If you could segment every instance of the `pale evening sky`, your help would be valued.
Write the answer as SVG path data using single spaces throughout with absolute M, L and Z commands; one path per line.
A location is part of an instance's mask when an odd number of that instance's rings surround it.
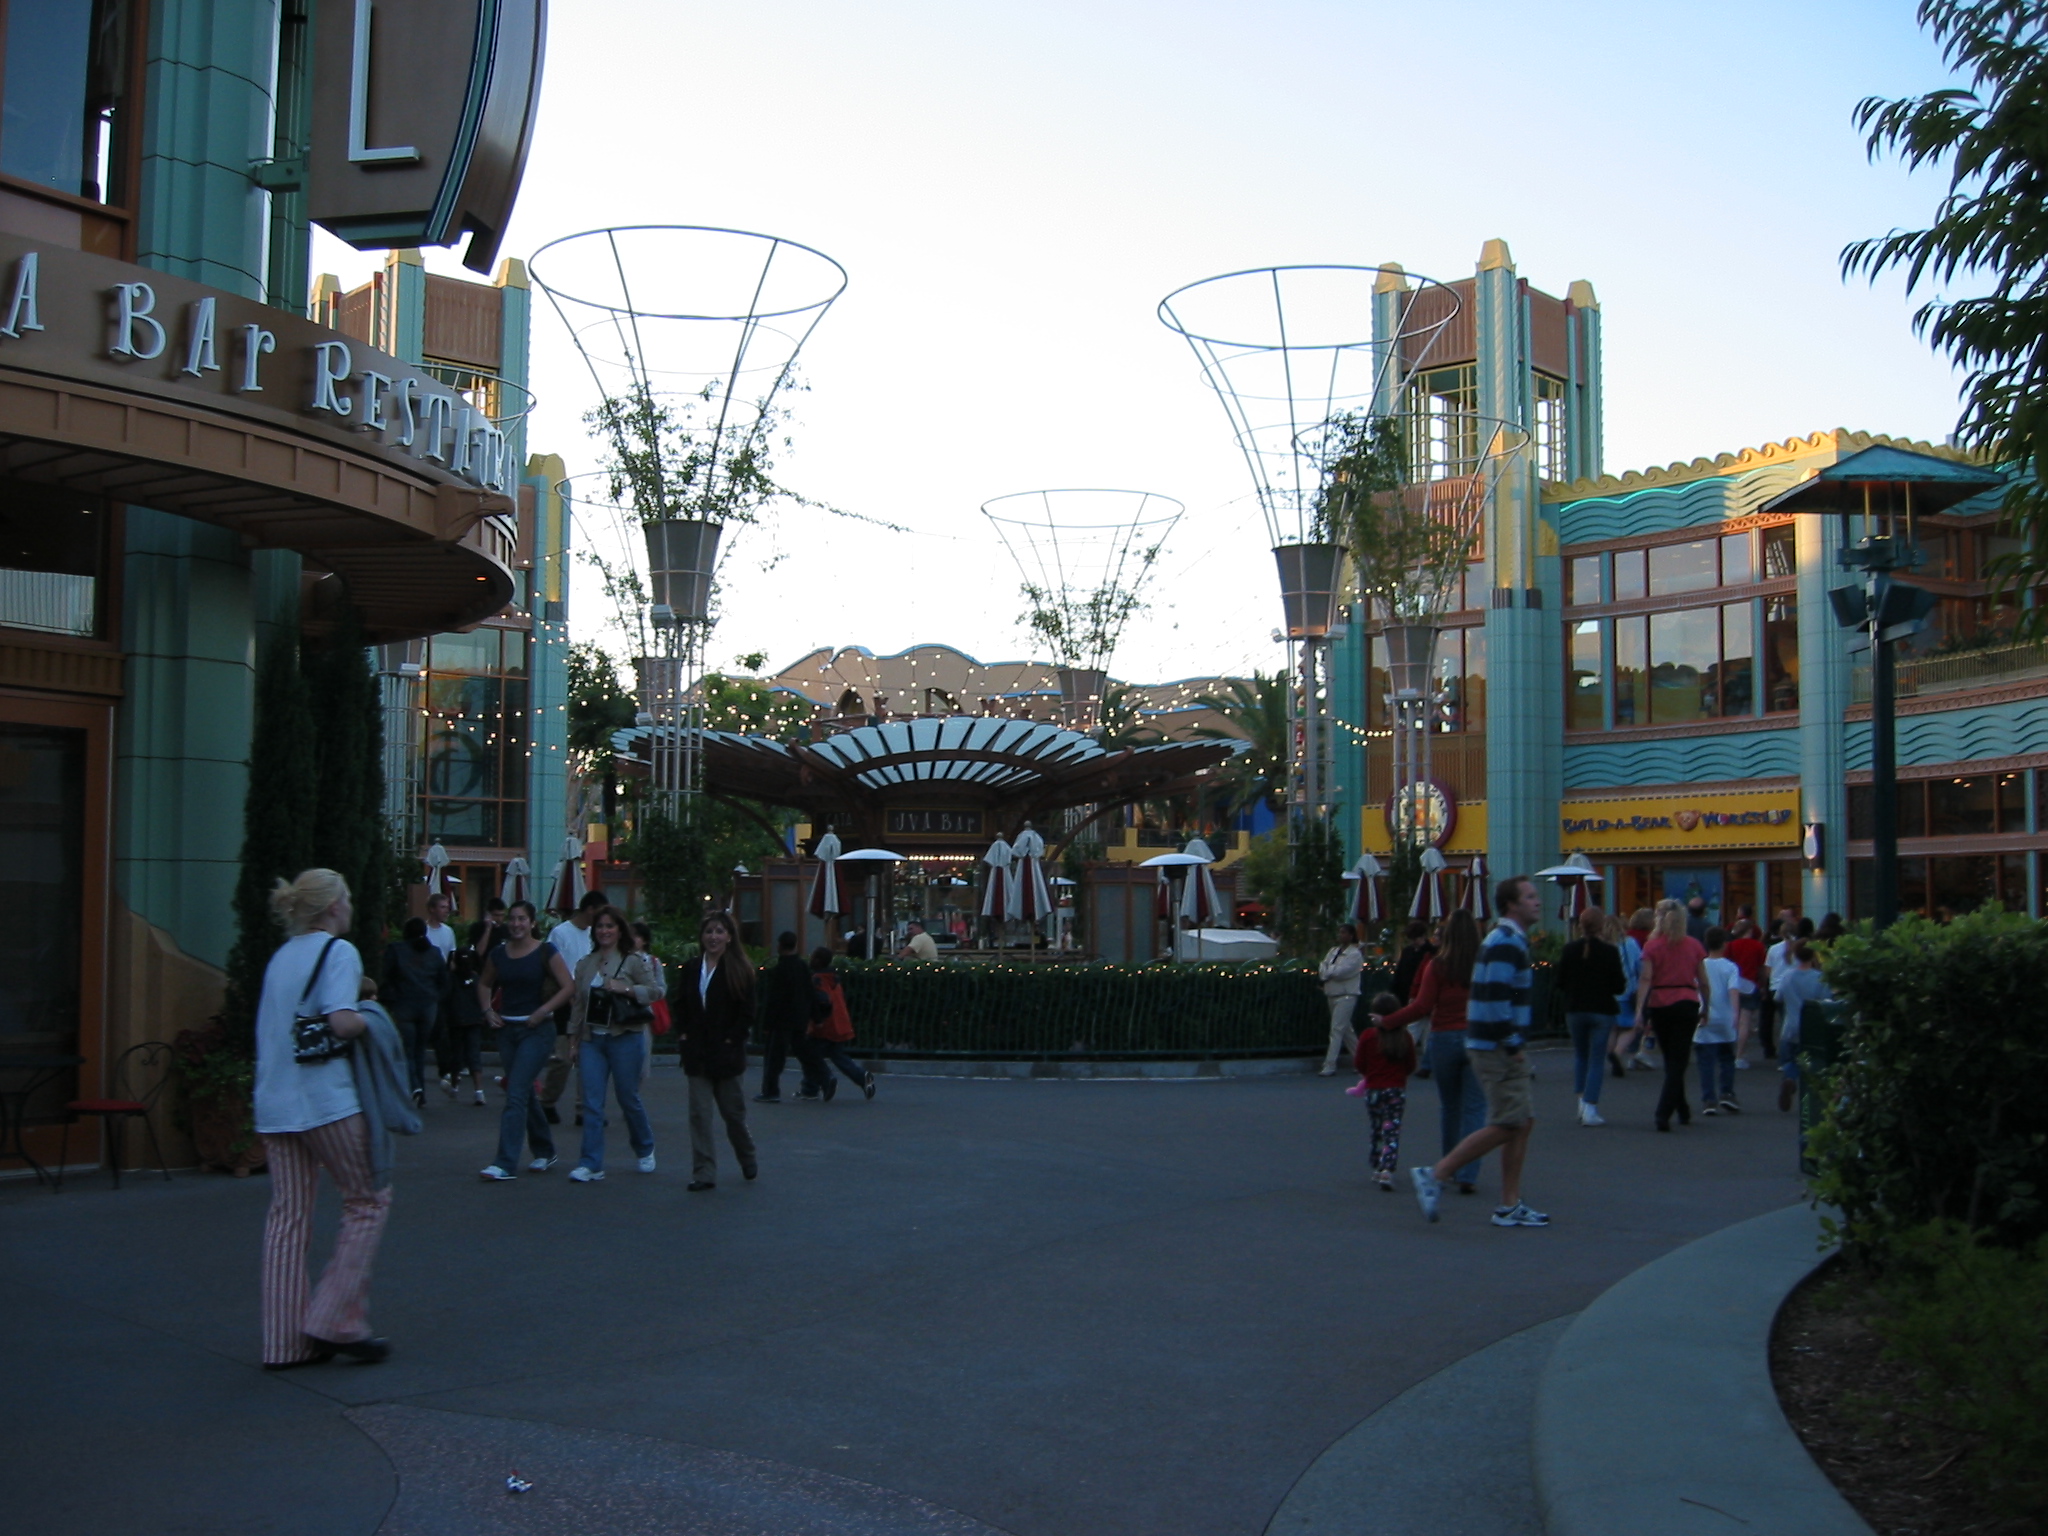
M 1507 4 L 1308 0 L 958 4 L 934 0 L 580 1 L 554 7 L 538 133 L 505 253 L 523 257 L 557 236 L 607 224 L 704 223 L 779 234 L 833 255 L 851 281 L 810 342 L 785 481 L 807 495 L 916 530 L 900 535 L 795 508 L 733 546 L 713 663 L 762 649 L 778 667 L 816 645 L 950 642 L 988 661 L 1026 655 L 1015 571 L 977 509 L 994 496 L 1044 487 L 1117 486 L 1166 493 L 1189 507 L 1113 670 L 1144 682 L 1278 665 L 1278 592 L 1247 470 L 1185 344 L 1155 319 L 1157 300 L 1186 282 L 1238 268 L 1302 262 L 1399 263 L 1446 281 L 1470 275 L 1484 239 L 1505 238 L 1523 277 L 1550 294 L 1589 279 L 1604 310 L 1607 471 L 1657 465 L 1838 426 L 1941 440 L 1955 423 L 1955 378 L 1912 334 L 1899 285 L 1842 281 L 1837 254 L 1850 239 L 1926 221 L 1943 181 L 1867 162 L 1849 114 L 1862 95 L 1917 93 L 1941 82 L 1938 58 L 1901 0 Z M 596 467 L 580 418 L 595 396 L 554 315 L 536 294 L 532 449 L 561 452 L 574 472 Z M 358 282 L 377 260 L 317 235 L 313 267 Z M 596 636 L 605 618 L 594 582 L 578 578 L 572 624 Z

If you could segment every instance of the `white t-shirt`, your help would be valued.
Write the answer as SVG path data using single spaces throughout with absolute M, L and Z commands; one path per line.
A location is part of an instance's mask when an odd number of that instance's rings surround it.
M 332 935 L 317 930 L 288 940 L 273 956 L 267 968 L 255 1026 L 257 1055 L 254 1089 L 254 1124 L 257 1132 L 277 1134 L 311 1130 L 360 1112 L 351 1066 L 345 1055 L 319 1064 L 301 1064 L 294 1059 L 293 1027 L 307 983 Z M 358 1004 L 362 971 L 359 953 L 347 939 L 334 942 L 304 1007 L 307 1016 L 354 1010 Z
M 1745 985 L 1736 962 L 1725 958 L 1709 957 L 1703 962 L 1708 982 L 1708 1013 L 1695 1032 L 1695 1041 L 1707 1043 L 1732 1043 L 1737 1037 L 1736 1031 L 1737 993 Z
M 431 944 L 441 951 L 444 959 L 451 958 L 457 946 L 456 934 L 454 926 L 446 923 L 438 925 L 428 922 L 426 929 L 426 936 Z
M 593 940 L 589 929 L 577 926 L 573 921 L 565 920 L 549 930 L 545 941 L 561 955 L 572 975 L 581 959 L 592 951 Z
M 1780 990 L 1786 976 L 1795 968 L 1797 963 L 1791 953 L 1793 940 L 1781 940 L 1767 949 L 1765 965 L 1768 983 L 1774 995 Z

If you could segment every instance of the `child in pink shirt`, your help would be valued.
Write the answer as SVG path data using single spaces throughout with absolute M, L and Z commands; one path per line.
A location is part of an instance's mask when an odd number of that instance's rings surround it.
M 1416 1064 L 1415 1043 L 1404 1025 L 1390 1024 L 1387 1017 L 1401 1009 L 1400 998 L 1384 992 L 1371 999 L 1369 1026 L 1360 1031 L 1353 1064 L 1361 1077 L 1360 1083 L 1345 1091 L 1349 1096 L 1365 1098 L 1371 1124 L 1371 1163 L 1377 1183 L 1383 1192 L 1393 1192 L 1407 1081 Z

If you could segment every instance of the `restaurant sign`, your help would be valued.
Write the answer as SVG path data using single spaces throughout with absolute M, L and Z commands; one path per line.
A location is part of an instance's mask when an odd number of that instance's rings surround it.
M 965 838 L 983 836 L 983 812 L 975 809 L 897 808 L 887 811 L 887 830 L 892 837 Z
M 1781 790 L 1648 796 L 1595 800 L 1566 800 L 1561 807 L 1561 843 L 1566 852 L 1677 851 L 1691 849 L 1777 847 L 1799 847 L 1798 791 L 1789 787 Z
M 357 451 L 370 450 L 429 480 L 464 484 L 488 492 L 508 493 L 519 473 L 503 432 L 467 399 L 421 370 L 334 331 L 265 304 L 140 267 L 0 234 L 0 366 L 154 397 L 326 437 Z

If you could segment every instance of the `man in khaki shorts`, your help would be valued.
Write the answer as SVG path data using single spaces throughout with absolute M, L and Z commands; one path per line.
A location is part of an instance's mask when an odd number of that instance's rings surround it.
M 1540 917 L 1541 896 L 1529 876 L 1516 876 L 1502 882 L 1496 892 L 1497 925 L 1485 940 L 1472 973 L 1466 1046 L 1469 1062 L 1486 1095 L 1487 1121 L 1432 1167 L 1418 1166 L 1410 1169 L 1419 1204 L 1427 1221 L 1438 1221 L 1441 1183 L 1457 1169 L 1498 1148 L 1502 1151 L 1503 1204 L 1492 1212 L 1492 1224 L 1502 1227 L 1547 1227 L 1550 1217 L 1521 1202 L 1521 1174 L 1534 1122 L 1531 1072 L 1524 1049 L 1530 1016 L 1531 965 L 1525 930 Z

